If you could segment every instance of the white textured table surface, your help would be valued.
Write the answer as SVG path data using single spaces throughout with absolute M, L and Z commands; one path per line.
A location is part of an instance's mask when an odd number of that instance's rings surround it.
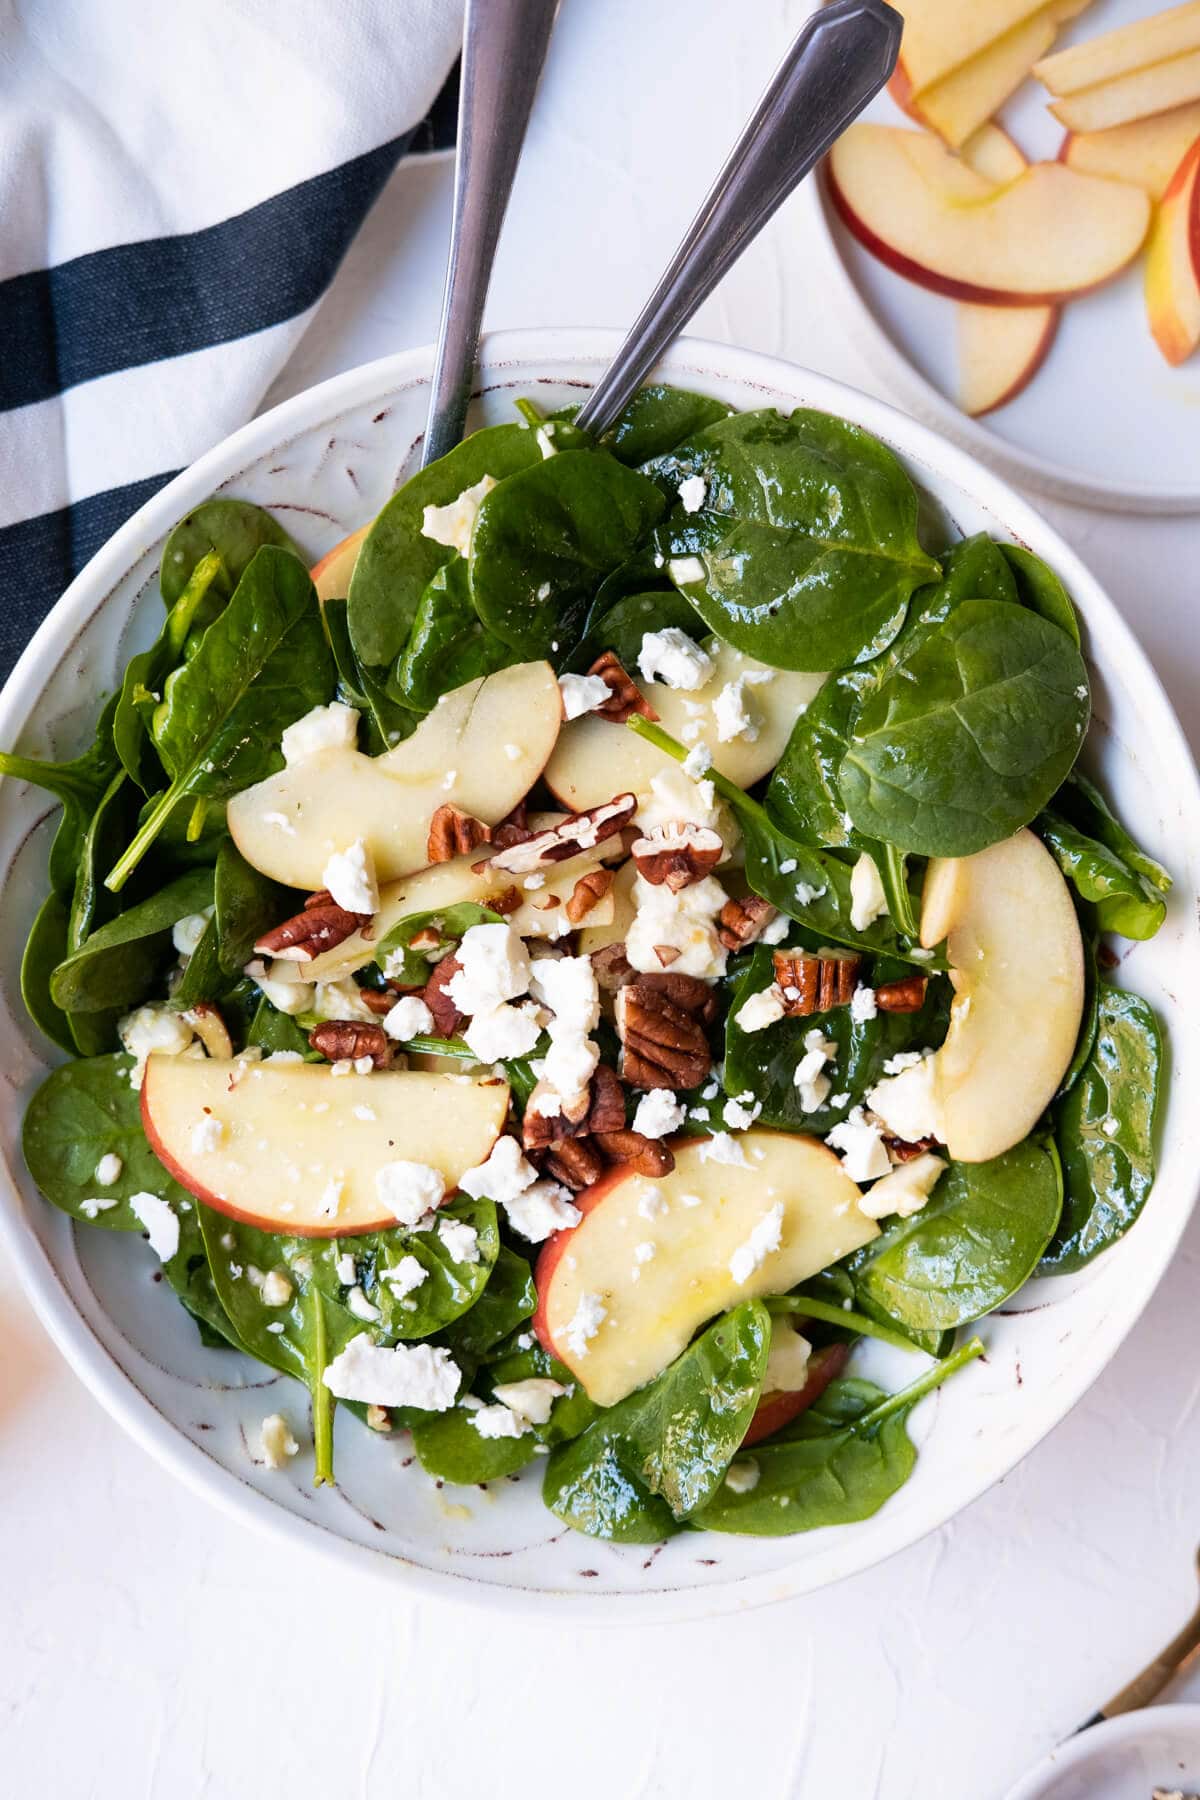
M 1133 1335 L 1084 1403 L 1009 1479 L 945 1529 L 883 1567 L 816 1597 L 739 1618 L 661 1629 L 563 1629 L 422 1602 L 249 1535 L 178 1487 L 117 1431 L 58 1357 L 1 1267 L 0 1483 L 0 1791 L 59 1800 L 243 1800 L 247 1796 L 519 1796 L 550 1791 L 582 1800 L 752 1792 L 766 1800 L 997 1800 L 1018 1773 L 1128 1678 L 1174 1630 L 1194 1603 L 1193 1555 L 1200 1537 L 1200 1378 L 1195 1327 L 1200 1225 Z M 494 326 L 628 322 L 807 7 L 776 0 L 731 9 L 727 0 L 566 0 L 500 257 L 488 322 Z M 392 182 L 312 326 L 280 397 L 358 361 L 430 339 L 435 327 L 449 207 L 450 165 L 441 159 Z M 1200 521 L 1115 518 L 1057 504 L 1046 509 L 1135 623 L 1195 741 L 1200 737 L 1200 641 L 1194 625 Z M 793 202 L 708 304 L 694 328 L 875 386 L 811 281 L 804 205 Z

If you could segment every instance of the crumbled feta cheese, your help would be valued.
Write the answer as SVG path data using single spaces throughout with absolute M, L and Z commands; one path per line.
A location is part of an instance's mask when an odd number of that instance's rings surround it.
M 379 1022 L 363 998 L 363 990 L 348 976 L 332 982 L 318 982 L 309 1008 L 322 1020 L 341 1021 Z M 282 967 L 293 966 L 277 962 L 272 967 L 272 976 Z
M 335 1272 L 340 1283 L 347 1286 L 357 1285 L 358 1277 L 356 1261 L 352 1253 L 348 1252 L 340 1252 L 335 1260 Z
M 376 1345 L 367 1333 L 356 1335 L 324 1370 L 323 1382 L 337 1398 L 385 1406 L 412 1406 L 441 1413 L 453 1405 L 462 1373 L 446 1349 L 423 1343 L 390 1347 Z
M 761 1109 L 761 1102 L 754 1101 L 747 1105 L 740 1097 L 726 1101 L 723 1108 L 723 1121 L 726 1127 L 735 1131 L 743 1131 L 751 1128 Z
M 94 1180 L 101 1186 L 108 1187 L 113 1185 L 119 1180 L 124 1167 L 122 1158 L 113 1152 L 108 1152 L 101 1156 L 94 1173 Z
M 225 1130 L 223 1123 L 211 1114 L 205 1114 L 194 1124 L 191 1134 L 191 1150 L 197 1154 L 206 1154 L 214 1152 L 221 1146 Z
M 855 1182 L 869 1181 L 888 1174 L 891 1165 L 881 1134 L 876 1126 L 867 1119 L 861 1105 L 853 1108 L 847 1119 L 832 1128 L 825 1139 L 828 1146 L 841 1154 L 843 1170 Z
M 825 885 L 817 887 L 803 881 L 795 883 L 794 893 L 797 903 L 803 907 L 810 906 L 827 892 Z
M 383 1018 L 384 1030 L 389 1037 L 399 1041 L 407 1041 L 415 1037 L 432 1034 L 434 1024 L 433 1015 L 426 1003 L 415 995 L 403 995 Z
M 472 925 L 462 937 L 456 954 L 460 967 L 446 987 L 448 996 L 461 1012 L 468 1016 L 491 1010 L 526 993 L 530 978 L 529 956 L 519 934 L 505 922 Z M 480 1060 L 495 1060 L 489 1056 Z
M 104 1198 L 88 1198 L 79 1202 L 80 1210 L 84 1217 L 90 1220 L 94 1220 L 103 1212 L 115 1208 L 118 1203 L 116 1200 Z
M 788 915 L 780 912 L 775 914 L 760 934 L 759 941 L 766 945 L 773 946 L 779 944 L 788 936 L 792 922 Z
M 260 1443 L 264 1463 L 268 1469 L 278 1470 L 286 1466 L 288 1460 L 298 1454 L 299 1446 L 284 1415 L 274 1412 L 263 1419 L 260 1429 Z
M 1119 1121 L 1114 1117 L 1110 1116 L 1105 1118 L 1101 1126 L 1102 1133 L 1107 1137 L 1112 1138 L 1117 1134 L 1120 1128 Z
M 376 1171 L 375 1186 L 380 1203 L 400 1225 L 411 1226 L 426 1213 L 435 1209 L 444 1197 L 446 1185 L 444 1178 L 438 1170 L 419 1162 L 400 1159 L 383 1165 Z
M 518 1419 L 528 1425 L 544 1425 L 549 1422 L 554 1400 L 564 1395 L 568 1390 L 559 1383 L 547 1377 L 530 1377 L 515 1382 L 498 1384 L 493 1391 L 495 1399 L 513 1412 Z
M 153 1053 L 175 1056 L 185 1053 L 191 1046 L 195 1034 L 180 1014 L 163 1005 L 146 1004 L 118 1021 L 118 1034 L 125 1049 L 136 1061 L 130 1076 L 131 1085 L 140 1091 L 147 1058 Z
M 849 1004 L 849 1015 L 853 1023 L 864 1023 L 874 1019 L 877 1015 L 878 1009 L 874 989 L 860 983 L 855 989 Z
M 295 827 L 282 812 L 275 811 L 268 811 L 262 815 L 264 823 L 273 826 L 288 835 L 296 836 Z
M 713 662 L 712 657 L 678 627 L 667 627 L 662 630 L 644 634 L 638 656 L 638 668 L 647 681 L 658 679 L 673 689 L 695 691 L 705 686 L 712 676 Z
M 685 513 L 692 514 L 698 511 L 704 506 L 707 495 L 707 484 L 702 476 L 693 474 L 678 484 L 678 497 Z
M 356 748 L 359 711 L 339 701 L 326 705 L 318 705 L 283 731 L 281 747 L 286 765 L 293 766 L 327 750 L 340 749 L 347 750 Z
M 503 1135 L 497 1139 L 488 1158 L 483 1164 L 465 1172 L 459 1179 L 460 1190 L 476 1199 L 487 1197 L 499 1204 L 508 1205 L 538 1180 L 537 1170 L 527 1161 L 517 1140 L 513 1136 Z
M 505 1439 L 519 1439 L 530 1427 L 508 1407 L 502 1404 L 493 1404 L 469 1409 L 470 1423 L 480 1436 L 488 1440 Z
M 740 738 L 749 743 L 755 742 L 759 734 L 759 725 L 746 704 L 745 689 L 747 678 L 743 675 L 728 683 L 720 690 L 713 702 L 712 711 L 719 742 L 727 742 Z
M 926 1056 L 934 1054 L 931 1050 L 898 1052 L 884 1062 L 883 1069 L 885 1075 L 896 1075 L 909 1068 L 917 1066 Z
M 442 506 L 428 505 L 423 508 L 421 533 L 424 537 L 458 551 L 464 558 L 469 553 L 471 538 L 479 509 L 484 499 L 497 484 L 493 477 L 485 473 L 478 482 L 466 488 L 453 500 Z
M 751 1491 L 757 1486 L 760 1476 L 759 1465 L 755 1462 L 750 1460 L 731 1462 L 725 1476 L 725 1484 L 734 1494 L 743 1494 Z
M 812 1347 L 808 1340 L 785 1319 L 776 1318 L 773 1322 L 769 1352 L 761 1387 L 761 1393 L 800 1392 L 806 1383 Z
M 352 1109 L 354 1117 L 359 1121 L 368 1122 L 376 1121 L 378 1116 L 371 1106 L 364 1104 L 356 1104 Z
M 600 1295 L 595 1293 L 584 1293 L 580 1298 L 575 1312 L 564 1332 L 564 1342 L 567 1349 L 575 1356 L 581 1358 L 588 1354 L 588 1345 L 595 1337 L 608 1315 L 607 1308 L 603 1305 Z
M 633 1121 L 632 1129 L 647 1138 L 660 1139 L 678 1130 L 683 1124 L 685 1117 L 685 1108 L 668 1088 L 656 1088 L 648 1091 L 639 1099 Z
M 670 578 L 676 586 L 682 587 L 704 581 L 706 576 L 705 565 L 699 556 L 692 556 L 671 559 L 667 564 L 667 571 Z
M 610 691 L 607 683 L 600 676 L 569 674 L 559 677 L 559 685 L 563 704 L 564 720 L 569 721 L 595 710 L 604 705 L 610 699 Z
M 734 1016 L 734 1022 L 738 1028 L 747 1033 L 754 1033 L 766 1028 L 782 1019 L 786 1010 L 781 990 L 776 983 L 748 997 Z
M 540 1035 L 540 1026 L 530 1010 L 504 1002 L 486 1010 L 478 1011 L 462 1034 L 465 1042 L 479 1061 L 486 1063 L 524 1056 L 535 1047 Z
M 707 774 L 713 763 L 712 753 L 705 743 L 699 741 L 688 753 L 681 765 L 685 774 L 693 781 L 698 782 Z
M 729 1166 L 748 1167 L 744 1152 L 737 1140 L 726 1132 L 716 1132 L 701 1144 L 699 1152 L 700 1161 L 709 1161 Z
M 323 1218 L 332 1218 L 336 1216 L 340 1205 L 344 1186 L 344 1178 L 336 1174 L 327 1181 L 317 1201 L 316 1207 L 317 1215 Z
M 634 1248 L 634 1260 L 636 1265 L 644 1265 L 652 1261 L 657 1253 L 657 1246 L 653 1241 L 647 1240 L 638 1243 Z
M 245 967 L 244 973 L 257 985 L 264 996 L 275 1009 L 291 1016 L 313 1010 L 315 989 L 311 983 L 305 981 L 299 971 L 300 965 L 292 961 L 277 959 L 269 965 L 260 959 L 252 959 Z
M 447 1218 L 440 1221 L 437 1227 L 437 1234 L 454 1264 L 477 1264 L 480 1260 L 477 1229 L 468 1223 Z
M 172 928 L 172 939 L 173 947 L 181 958 L 186 959 L 193 955 L 205 931 L 214 910 L 210 907 L 199 913 L 188 915 L 176 920 Z
M 178 1220 L 169 1204 L 161 1198 L 147 1192 L 140 1192 L 131 1196 L 129 1202 L 132 1211 L 147 1232 L 151 1248 L 163 1263 L 170 1261 L 178 1251 L 180 1233 Z
M 816 1111 L 823 1105 L 830 1092 L 831 1083 L 825 1071 L 826 1063 L 835 1059 L 837 1052 L 836 1043 L 824 1037 L 819 1029 L 813 1028 L 806 1033 L 804 1041 L 805 1054 L 795 1068 L 793 1079 L 798 1092 L 802 1111 L 807 1113 Z
M 776 1202 L 756 1223 L 745 1242 L 736 1249 L 728 1265 L 730 1273 L 737 1284 L 742 1286 L 781 1244 L 784 1209 L 782 1202 Z
M 335 904 L 347 911 L 358 914 L 374 914 L 379 908 L 379 892 L 372 857 L 364 838 L 360 837 L 345 850 L 334 853 L 325 864 L 322 881 Z
M 894 1215 L 908 1217 L 923 1207 L 946 1168 L 945 1161 L 931 1153 L 926 1153 L 907 1162 L 899 1164 L 870 1187 L 859 1199 L 859 1209 L 867 1218 L 878 1219 Z
M 422 1285 L 428 1277 L 428 1272 L 416 1256 L 407 1253 L 394 1267 L 382 1270 L 380 1278 L 391 1290 L 396 1300 L 402 1300 Z
M 850 919 L 852 929 L 864 932 L 873 922 L 887 913 L 887 901 L 876 863 L 870 854 L 863 853 L 858 859 L 851 872 L 850 881 L 851 912 Z
M 787 875 L 795 872 L 798 865 L 798 860 L 794 857 L 789 857 L 781 860 L 778 866 L 781 874 Z
M 541 1242 L 560 1230 L 574 1228 L 584 1215 L 572 1202 L 569 1190 L 552 1180 L 538 1180 L 504 1202 L 507 1218 L 512 1227 L 530 1242 Z
M 717 919 L 729 896 L 714 876 L 707 877 L 674 893 L 668 885 L 654 886 L 639 874 L 635 879 L 633 895 L 635 915 L 626 935 L 626 956 L 632 967 L 640 972 L 660 972 L 667 966 L 672 973 L 694 975 L 711 981 L 725 974 L 728 954 L 718 935 Z M 659 956 L 660 948 L 679 952 L 673 959 Z
M 925 1056 L 899 1073 L 885 1077 L 866 1096 L 867 1106 L 882 1120 L 893 1135 L 907 1142 L 915 1142 L 929 1136 L 938 1137 L 938 1109 L 935 1089 L 936 1059 Z
M 639 1200 L 637 1208 L 639 1216 L 646 1220 L 651 1221 L 666 1214 L 668 1210 L 668 1204 L 660 1192 L 655 1188 L 651 1187 Z
M 291 1282 L 283 1272 L 278 1270 L 271 1270 L 264 1277 L 258 1293 L 263 1304 L 269 1307 L 279 1307 L 288 1304 L 292 1298 L 294 1290 Z
M 600 1017 L 599 991 L 590 956 L 568 956 L 546 955 L 538 958 L 532 966 L 529 983 L 531 993 L 554 1014 L 555 1023 L 570 1030 L 585 1033 L 595 1029 Z
M 360 1285 L 353 1286 L 345 1297 L 345 1303 L 349 1311 L 357 1318 L 365 1322 L 376 1322 L 382 1317 L 380 1310 L 370 1302 Z

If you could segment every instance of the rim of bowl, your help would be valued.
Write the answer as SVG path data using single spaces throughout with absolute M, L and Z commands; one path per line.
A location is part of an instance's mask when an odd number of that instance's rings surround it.
M 1054 1792 L 1049 1783 L 1085 1764 L 1098 1750 L 1110 1748 L 1137 1738 L 1157 1726 L 1160 1731 L 1178 1730 L 1192 1735 L 1200 1748 L 1200 1704 L 1177 1703 L 1159 1706 L 1152 1705 L 1105 1719 L 1094 1725 L 1086 1726 L 1052 1750 L 1005 1794 L 1004 1800 L 1051 1800 Z
M 814 1591 L 881 1563 L 957 1515 L 1013 1468 L 1071 1411 L 1108 1364 L 1151 1299 L 1192 1213 L 1196 1193 L 1177 1185 L 1173 1217 L 1164 1214 L 1138 1284 L 1126 1283 L 1109 1316 L 1110 1328 L 1072 1365 L 1004 1468 L 945 1481 L 918 1528 L 890 1523 L 886 1509 L 817 1558 L 711 1586 L 597 1594 L 494 1584 L 428 1567 L 340 1536 L 318 1521 L 293 1514 L 218 1462 L 176 1427 L 112 1358 L 78 1311 L 32 1226 L 8 1161 L 9 1145 L 0 1145 L 6 1179 L 0 1202 L 0 1234 L 37 1315 L 73 1370 L 128 1434 L 189 1488 L 233 1517 L 289 1542 L 319 1550 L 351 1568 L 379 1572 L 440 1600 L 597 1623 L 664 1622 L 720 1616 Z M 1200 840 L 1200 780 L 1190 748 L 1159 678 L 1126 621 L 1076 553 L 1024 498 L 971 454 L 885 402 L 788 360 L 700 338 L 680 337 L 652 373 L 709 375 L 765 392 L 804 393 L 796 402 L 848 418 L 884 440 L 917 469 L 928 468 L 969 495 L 1004 528 L 1051 561 L 1081 605 L 1085 620 L 1102 617 L 1109 641 L 1126 669 L 1134 668 L 1153 701 L 1160 733 L 1175 740 L 1180 800 L 1195 840 Z M 140 556 L 187 510 L 246 465 L 328 415 L 431 377 L 435 347 L 425 346 L 366 363 L 305 390 L 246 424 L 172 479 L 115 532 L 77 576 L 34 634 L 0 693 L 0 743 L 14 739 L 41 691 L 44 672 Z M 484 377 L 516 366 L 608 363 L 624 338 L 615 327 L 521 328 L 485 335 L 478 366 Z

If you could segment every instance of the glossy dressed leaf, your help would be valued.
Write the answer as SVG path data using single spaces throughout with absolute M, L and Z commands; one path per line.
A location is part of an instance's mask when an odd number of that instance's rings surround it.
M 942 1332 L 978 1319 L 1014 1294 L 1035 1270 L 1060 1220 L 1063 1196 L 1060 1162 L 1051 1142 L 1029 1138 L 988 1163 L 951 1163 L 921 1211 L 886 1225 L 881 1235 L 847 1261 L 858 1294 L 903 1327 L 922 1332 Z
M 787 417 L 771 411 L 735 415 L 710 426 L 646 467 L 672 499 L 683 479 L 698 476 L 705 482 L 704 508 L 691 515 L 676 507 L 658 539 L 672 559 L 699 556 L 703 578 L 679 580 L 684 592 L 714 632 L 740 649 L 778 668 L 819 669 L 840 667 L 876 655 L 901 629 L 913 589 L 937 574 L 938 566 L 917 541 L 917 492 L 893 453 L 861 429 L 822 413 L 800 410 Z
M 1165 918 L 1166 902 L 1162 893 L 1143 875 L 1122 860 L 1116 851 L 1072 826 L 1053 809 L 1047 809 L 1034 824 L 1037 832 L 1080 897 L 1095 907 L 1095 924 L 1100 931 L 1112 931 L 1134 940 L 1153 938 Z
M 106 703 L 100 717 L 93 743 L 78 757 L 64 762 L 45 761 L 0 751 L 0 776 L 31 783 L 52 793 L 64 810 L 49 854 L 49 880 L 54 891 L 67 896 L 74 890 L 80 848 L 93 814 L 120 764 L 112 740 L 112 722 L 119 698 L 115 693 Z
M 276 546 L 303 560 L 290 537 L 269 512 L 250 502 L 216 497 L 200 504 L 174 527 L 164 546 L 160 570 L 160 591 L 169 610 L 180 600 L 201 560 L 215 553 L 222 567 L 210 591 L 210 617 L 202 617 L 197 623 L 209 623 L 219 609 L 219 603 L 229 599 L 258 550 L 265 545 Z
M 120 901 L 104 886 L 103 875 L 128 839 L 133 820 L 133 802 L 137 791 L 121 770 L 116 773 L 94 811 L 79 848 L 77 874 L 71 902 L 65 958 L 79 950 L 92 933 L 118 913 Z M 117 1007 L 102 1011 L 72 1011 L 69 1024 L 77 1053 L 84 1056 L 97 1056 L 117 1048 L 116 1026 L 122 1009 Z
M 1098 1026 L 1099 1000 L 1098 971 L 1095 936 L 1081 922 L 1081 934 L 1084 968 L 1084 1004 L 1078 1037 L 1071 1061 L 1059 1087 L 1058 1098 L 1068 1092 L 1074 1085 L 1091 1054 Z
M 161 698 L 161 689 L 169 673 L 181 659 L 190 633 L 200 619 L 215 617 L 231 591 L 227 573 L 219 555 L 215 551 L 201 557 L 172 607 L 155 643 L 146 650 L 134 655 L 127 664 L 112 724 L 113 741 L 125 771 L 148 794 L 160 785 L 161 769 L 150 745 L 149 734 L 154 711 Z
M 478 1384 L 480 1397 L 491 1404 L 494 1386 L 536 1377 L 548 1377 L 569 1391 L 553 1401 L 549 1422 L 526 1429 L 518 1438 L 485 1439 L 472 1423 L 472 1411 L 461 1404 L 443 1414 L 427 1415 L 412 1425 L 413 1446 L 423 1467 L 429 1475 L 459 1485 L 477 1485 L 520 1470 L 536 1457 L 539 1447 L 572 1440 L 591 1423 L 597 1412 L 567 1368 L 538 1346 L 511 1354 L 489 1367 L 485 1380 Z
M 589 603 L 605 575 L 623 563 L 660 517 L 665 502 L 654 483 L 600 451 L 563 451 L 515 475 L 488 494 L 481 505 L 471 542 L 469 570 L 473 603 L 482 622 L 525 658 L 565 654 L 579 632 Z
M 1077 755 L 1090 715 L 1089 687 L 1082 656 L 1066 634 L 1029 611 L 994 601 L 968 601 L 957 607 L 937 630 L 923 638 L 862 705 L 838 780 L 849 813 L 857 829 L 914 853 L 935 856 L 966 856 L 1008 836 L 1035 817 L 1063 781 Z
M 638 658 L 645 634 L 675 627 L 698 640 L 708 635 L 706 627 L 690 603 L 675 589 L 653 589 L 625 594 L 598 614 L 594 606 L 582 642 L 571 658 L 572 667 L 579 671 L 588 668 L 604 650 L 611 650 L 630 673 L 638 680 Z
M 1143 877 L 1159 894 L 1168 894 L 1172 887 L 1172 877 L 1164 867 L 1140 847 L 1113 814 L 1100 790 L 1076 768 L 1055 797 L 1055 809 L 1070 823 L 1111 850 L 1130 868 Z
M 622 463 L 636 467 L 662 456 L 699 431 L 731 415 L 732 409 L 719 400 L 665 384 L 651 382 L 637 391 L 599 443 Z
M 396 681 L 398 691 L 409 706 L 421 713 L 431 710 L 443 693 L 511 665 L 518 657 L 511 647 L 484 625 L 473 604 L 466 560 L 456 554 L 435 572 L 424 592 L 416 612 L 408 642 L 399 662 Z
M 69 1012 L 96 1012 L 115 1007 L 129 1008 L 150 995 L 165 962 L 173 952 L 170 934 L 176 920 L 202 911 L 213 902 L 213 870 L 199 868 L 181 876 L 167 886 L 94 931 L 56 970 L 50 986 L 56 1004 Z
M 1059 577 L 1035 554 L 1021 546 L 1005 543 L 997 546 L 1009 565 L 1015 581 L 1020 602 L 1067 633 L 1078 647 L 1081 643 L 1079 625 L 1073 604 Z
M 502 1244 L 486 1287 L 474 1304 L 440 1335 L 438 1341 L 446 1346 L 461 1364 L 477 1364 L 531 1317 L 538 1302 L 530 1263 L 522 1256 Z
M 369 668 L 389 668 L 404 648 L 424 590 L 438 568 L 456 552 L 422 533 L 425 506 L 445 506 L 488 474 L 499 483 L 543 459 L 534 430 L 511 423 L 475 432 L 443 457 L 411 477 L 379 513 L 361 547 L 352 573 L 348 602 L 349 629 L 356 655 Z
M 260 1047 L 267 1056 L 278 1051 L 294 1053 L 310 1061 L 318 1062 L 326 1060 L 310 1046 L 307 1033 L 293 1016 L 278 1011 L 263 997 L 257 1004 L 246 1032 L 246 1045 Z
M 224 974 L 220 962 L 218 929 L 215 918 L 210 918 L 195 948 L 187 959 L 178 983 L 171 994 L 171 1006 L 181 1011 L 194 1007 L 203 1002 L 215 1002 L 222 998 L 230 983 L 230 978 Z
M 372 755 L 382 754 L 413 732 L 419 720 L 420 714 L 393 698 L 384 680 L 360 664 L 350 640 L 346 599 L 322 601 L 322 618 L 330 644 L 338 676 L 337 697 L 360 711 L 360 748 Z
M 453 1323 L 471 1308 L 485 1291 L 501 1247 L 493 1202 L 462 1197 L 439 1208 L 438 1219 L 471 1225 L 477 1232 L 477 1261 L 456 1263 L 435 1228 L 425 1231 L 397 1229 L 339 1239 L 279 1238 L 280 1253 L 290 1268 L 299 1258 L 313 1269 L 312 1278 L 330 1299 L 345 1307 L 351 1289 L 357 1285 L 380 1314 L 375 1327 L 392 1338 L 408 1340 L 427 1337 Z M 426 1279 L 409 1294 L 400 1299 L 386 1276 L 410 1255 L 422 1265 Z M 349 1255 L 354 1261 L 358 1279 L 353 1283 L 343 1282 L 337 1266 L 340 1258 Z
M 460 902 L 437 910 L 407 915 L 396 923 L 380 941 L 375 951 L 375 962 L 388 976 L 406 986 L 422 984 L 428 979 L 432 965 L 457 945 L 467 930 L 476 924 L 501 922 L 501 915 L 475 902 Z M 412 949 L 412 938 L 430 931 L 437 933 L 437 944 L 428 942 L 416 951 Z
M 139 1191 L 164 1195 L 170 1179 L 150 1148 L 141 1123 L 140 1094 L 129 1085 L 133 1059 L 121 1053 L 73 1061 L 54 1070 L 34 1093 L 26 1110 L 21 1141 L 30 1175 L 46 1199 L 73 1218 L 111 1229 L 139 1231 L 143 1228 L 127 1201 Z M 103 1156 L 112 1153 L 121 1158 L 122 1169 L 117 1182 L 104 1188 L 96 1182 L 96 1170 Z M 89 1218 L 83 1203 L 93 1199 L 117 1202 Z
M 222 973 L 231 977 L 239 975 L 252 954 L 257 939 L 297 909 L 295 893 L 261 874 L 246 861 L 231 840 L 225 840 L 218 853 L 214 873 L 213 898 L 219 963 Z
M 744 1302 L 707 1329 L 660 1377 L 600 1414 L 582 1436 L 554 1451 L 547 1464 L 543 1494 L 549 1509 L 578 1531 L 619 1542 L 653 1542 L 713 1499 L 749 1425 L 757 1403 L 770 1343 L 770 1316 L 759 1301 Z
M 20 975 L 22 1000 L 31 1019 L 48 1039 L 72 1055 L 77 1052 L 69 1016 L 53 1001 L 50 988 L 53 972 L 68 953 L 69 908 L 66 899 L 52 890 L 43 901 L 32 926 L 23 952 Z
M 1142 998 L 1099 982 L 1097 1028 L 1093 1048 L 1074 1086 L 1054 1107 L 1054 1129 L 1063 1168 L 1065 1196 L 1061 1221 L 1041 1264 L 1043 1273 L 1074 1272 L 1121 1237 L 1139 1217 L 1156 1174 L 1154 1135 L 1163 1059 L 1162 1033 L 1153 1011 Z

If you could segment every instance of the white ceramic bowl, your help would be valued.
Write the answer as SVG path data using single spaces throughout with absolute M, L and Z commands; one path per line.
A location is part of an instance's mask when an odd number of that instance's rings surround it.
M 565 1531 L 541 1505 L 537 1466 L 487 1492 L 440 1490 L 413 1464 L 404 1435 L 384 1441 L 345 1419 L 338 1432 L 339 1488 L 313 1490 L 309 1456 L 271 1474 L 251 1459 L 262 1415 L 279 1407 L 303 1419 L 301 1389 L 228 1352 L 202 1350 L 190 1321 L 156 1275 L 150 1248 L 121 1234 L 74 1226 L 39 1198 L 23 1168 L 18 1140 L 24 1101 L 45 1070 L 47 1051 L 20 1006 L 20 948 L 42 890 L 53 812 L 40 792 L 0 782 L 0 856 L 5 928 L 0 937 L 0 1134 L 7 1179 L 0 1194 L 0 1227 L 34 1305 L 70 1363 L 128 1431 L 193 1488 L 279 1539 L 321 1547 L 431 1593 L 598 1619 L 706 1616 L 808 1591 L 869 1566 L 944 1522 L 1012 1468 L 1087 1390 L 1147 1304 L 1193 1205 L 1200 1134 L 1193 1097 L 1200 1088 L 1200 1039 L 1189 1006 L 1200 987 L 1200 936 L 1192 898 L 1200 885 L 1200 792 L 1188 748 L 1154 673 L 1100 586 L 1033 508 L 969 457 L 877 401 L 797 367 L 726 346 L 683 340 L 661 365 L 663 378 L 716 395 L 740 408 L 813 406 L 858 422 L 897 450 L 924 494 L 930 533 L 983 530 L 1024 541 L 1060 572 L 1085 621 L 1097 716 L 1088 751 L 1120 811 L 1176 875 L 1176 897 L 1159 938 L 1127 953 L 1121 977 L 1159 1007 L 1171 1037 L 1171 1064 L 1160 1175 L 1144 1218 L 1128 1238 L 1079 1278 L 1037 1284 L 983 1327 L 989 1354 L 922 1406 L 914 1422 L 922 1453 L 912 1480 L 872 1521 L 771 1541 L 682 1534 L 658 1550 L 600 1544 Z M 130 652 L 152 636 L 159 611 L 155 576 L 165 532 L 189 508 L 218 489 L 268 505 L 314 557 L 373 514 L 413 466 L 423 424 L 431 353 L 423 349 L 350 372 L 288 402 L 239 432 L 156 495 L 91 561 L 32 641 L 0 698 L 0 745 L 65 755 L 78 749 Z M 512 397 L 526 392 L 549 407 L 581 398 L 616 349 L 617 334 L 595 330 L 505 333 L 485 343 L 477 409 L 480 422 L 509 417 Z M 889 1382 L 911 1377 L 913 1359 L 871 1345 L 866 1358 Z

